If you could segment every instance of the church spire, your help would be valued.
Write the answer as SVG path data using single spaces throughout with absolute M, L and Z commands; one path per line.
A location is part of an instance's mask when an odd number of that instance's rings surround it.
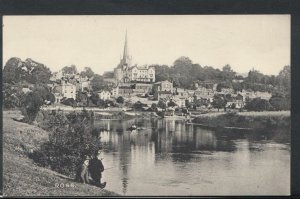
M 129 56 L 128 44 L 127 37 L 127 31 L 126 29 L 125 37 L 125 41 L 123 55 L 122 60 L 121 58 L 119 66 L 123 67 L 124 66 L 130 67 L 131 65 L 132 59 L 133 58 Z
M 125 60 L 129 58 L 128 46 L 127 41 L 127 31 L 126 29 L 125 38 L 125 42 L 123 55 L 123 59 Z

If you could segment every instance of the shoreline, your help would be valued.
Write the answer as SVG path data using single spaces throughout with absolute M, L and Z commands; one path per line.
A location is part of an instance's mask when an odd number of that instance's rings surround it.
M 224 113 L 212 114 L 214 113 L 200 115 L 193 119 L 192 123 L 205 126 L 208 128 L 218 129 L 237 130 L 255 130 L 260 129 L 271 130 L 275 128 L 290 128 L 291 124 L 290 117 L 290 111 L 276 111 L 272 112 L 250 112 Z
M 10 197 L 15 196 L 73 196 L 119 196 L 119 194 L 103 189 L 97 187 L 76 182 L 66 176 L 56 172 L 48 168 L 37 166 L 28 156 L 30 152 L 39 147 L 44 142 L 48 140 L 48 132 L 35 125 L 19 122 L 13 119 L 19 117 L 21 113 L 18 111 L 12 110 L 14 111 L 3 111 L 3 194 Z

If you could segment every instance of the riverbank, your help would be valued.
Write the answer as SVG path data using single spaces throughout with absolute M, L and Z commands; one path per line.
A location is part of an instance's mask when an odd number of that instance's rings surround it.
M 226 113 L 211 113 L 200 115 L 197 118 L 193 119 L 193 123 L 202 125 L 211 128 L 233 128 L 256 129 L 263 129 L 286 128 L 290 128 L 291 124 L 290 117 L 290 111 L 276 111 L 272 112 L 248 112 Z
M 48 140 L 48 132 L 36 126 L 16 121 L 12 118 L 20 118 L 21 113 L 17 111 L 3 111 L 3 190 L 4 196 L 117 196 L 118 194 L 92 186 L 74 182 L 74 181 L 66 176 L 60 174 L 49 169 L 37 166 L 32 160 L 28 158 L 28 154 L 39 147 L 43 143 Z

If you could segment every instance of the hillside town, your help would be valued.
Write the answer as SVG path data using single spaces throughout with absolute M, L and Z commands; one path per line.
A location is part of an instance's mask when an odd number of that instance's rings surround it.
M 251 83 L 255 78 L 266 79 L 271 83 L 273 76 L 268 78 L 253 69 L 249 72 L 248 77 L 242 77 L 231 70 L 230 66 L 226 65 L 221 72 L 224 76 L 222 81 L 189 79 L 190 85 L 186 86 L 184 81 L 180 84 L 181 79 L 185 74 L 181 74 L 181 70 L 184 70 L 185 64 L 191 62 L 188 58 L 182 57 L 175 61 L 179 63 L 180 71 L 173 73 L 174 78 L 163 78 L 164 73 L 160 71 L 163 67 L 152 65 L 141 65 L 133 64 L 132 56 L 129 53 L 129 48 L 126 32 L 123 53 L 118 65 L 112 70 L 106 72 L 101 76 L 94 73 L 91 68 L 87 67 L 80 74 L 74 65 L 65 67 L 58 71 L 51 73 L 48 68 L 46 77 L 41 77 L 42 72 L 38 72 L 37 68 L 46 68 L 41 63 L 28 59 L 23 62 L 17 58 L 7 63 L 18 65 L 21 71 L 19 79 L 24 79 L 11 87 L 16 89 L 21 87 L 22 92 L 25 94 L 34 90 L 38 87 L 42 87 L 49 92 L 48 97 L 43 97 L 42 109 L 63 109 L 68 106 L 75 107 L 91 107 L 108 110 L 132 110 L 162 112 L 173 111 L 170 115 L 174 115 L 175 110 L 186 114 L 190 111 L 197 111 L 200 113 L 234 110 L 242 111 L 251 109 L 247 105 L 254 101 L 260 105 L 252 104 L 252 109 L 259 107 L 258 110 L 272 110 L 272 106 L 269 102 L 272 98 L 277 97 L 274 101 L 278 102 L 278 88 L 270 84 L 255 83 Z M 7 94 L 8 98 L 16 96 L 15 94 L 11 95 Z M 212 70 L 208 66 L 203 69 Z M 3 72 L 9 71 L 7 67 Z M 204 72 L 199 74 L 201 75 L 209 72 Z M 212 69 L 218 72 L 218 69 Z M 241 87 L 234 88 L 237 85 Z M 7 79 L 11 76 L 7 75 Z M 244 88 L 240 86 L 244 84 Z M 245 88 L 245 85 L 250 88 Z M 258 89 L 252 89 L 258 87 Z
M 213 108 L 214 96 L 220 96 L 227 97 L 225 108 L 242 109 L 246 104 L 248 102 L 256 98 L 260 98 L 268 101 L 272 96 L 270 92 L 265 92 L 246 90 L 236 92 L 231 88 L 223 88 L 219 91 L 217 91 L 217 84 L 212 84 L 208 88 L 198 84 L 197 82 L 194 82 L 195 89 L 187 89 L 173 86 L 173 82 L 167 80 L 163 81 L 156 81 L 155 76 L 155 68 L 147 65 L 142 66 L 134 65 L 132 63 L 132 58 L 129 54 L 127 39 L 127 34 L 126 37 L 124 47 L 123 56 L 118 65 L 113 72 L 113 78 L 104 78 L 104 82 L 110 86 L 106 89 L 98 90 L 92 90 L 91 81 L 93 77 L 89 78 L 83 76 L 78 73 L 67 73 L 61 70 L 52 74 L 50 80 L 54 83 L 47 84 L 55 98 L 54 104 L 60 104 L 64 100 L 69 99 L 78 100 L 78 93 L 85 93 L 89 98 L 93 93 L 97 93 L 99 99 L 104 101 L 111 100 L 115 101 L 118 97 L 122 96 L 124 100 L 133 103 L 135 103 L 139 101 L 144 104 L 143 110 L 150 109 L 153 103 L 157 103 L 162 100 L 168 108 L 168 105 L 178 108 L 186 108 L 199 101 L 202 106 L 195 106 L 196 109 L 208 109 Z
M 34 16 L 7 16 L 3 18 L 4 46 L 2 78 L 3 114 L 3 164 L 4 192 L 6 196 L 87 196 L 168 196 L 263 195 L 290 194 L 291 116 L 290 15 L 257 16 L 241 15 L 134 15 Z

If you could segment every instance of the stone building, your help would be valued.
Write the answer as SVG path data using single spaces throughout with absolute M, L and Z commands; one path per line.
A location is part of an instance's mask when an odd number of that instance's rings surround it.
M 54 86 L 53 91 L 54 95 L 56 99 L 55 100 L 56 103 L 59 103 L 62 98 L 73 98 L 75 101 L 76 97 L 76 86 L 72 84 L 67 82 L 68 81 L 62 81 L 61 84 L 57 85 Z
M 127 39 L 127 32 L 125 38 L 125 43 L 123 52 L 123 56 L 120 61 L 119 65 L 114 70 L 114 78 L 116 82 L 116 83 L 123 82 L 121 83 L 136 82 L 144 82 L 151 83 L 155 82 L 155 71 L 154 67 L 150 67 L 146 65 L 142 66 L 133 65 L 132 62 L 132 56 L 129 56 L 128 44 Z

